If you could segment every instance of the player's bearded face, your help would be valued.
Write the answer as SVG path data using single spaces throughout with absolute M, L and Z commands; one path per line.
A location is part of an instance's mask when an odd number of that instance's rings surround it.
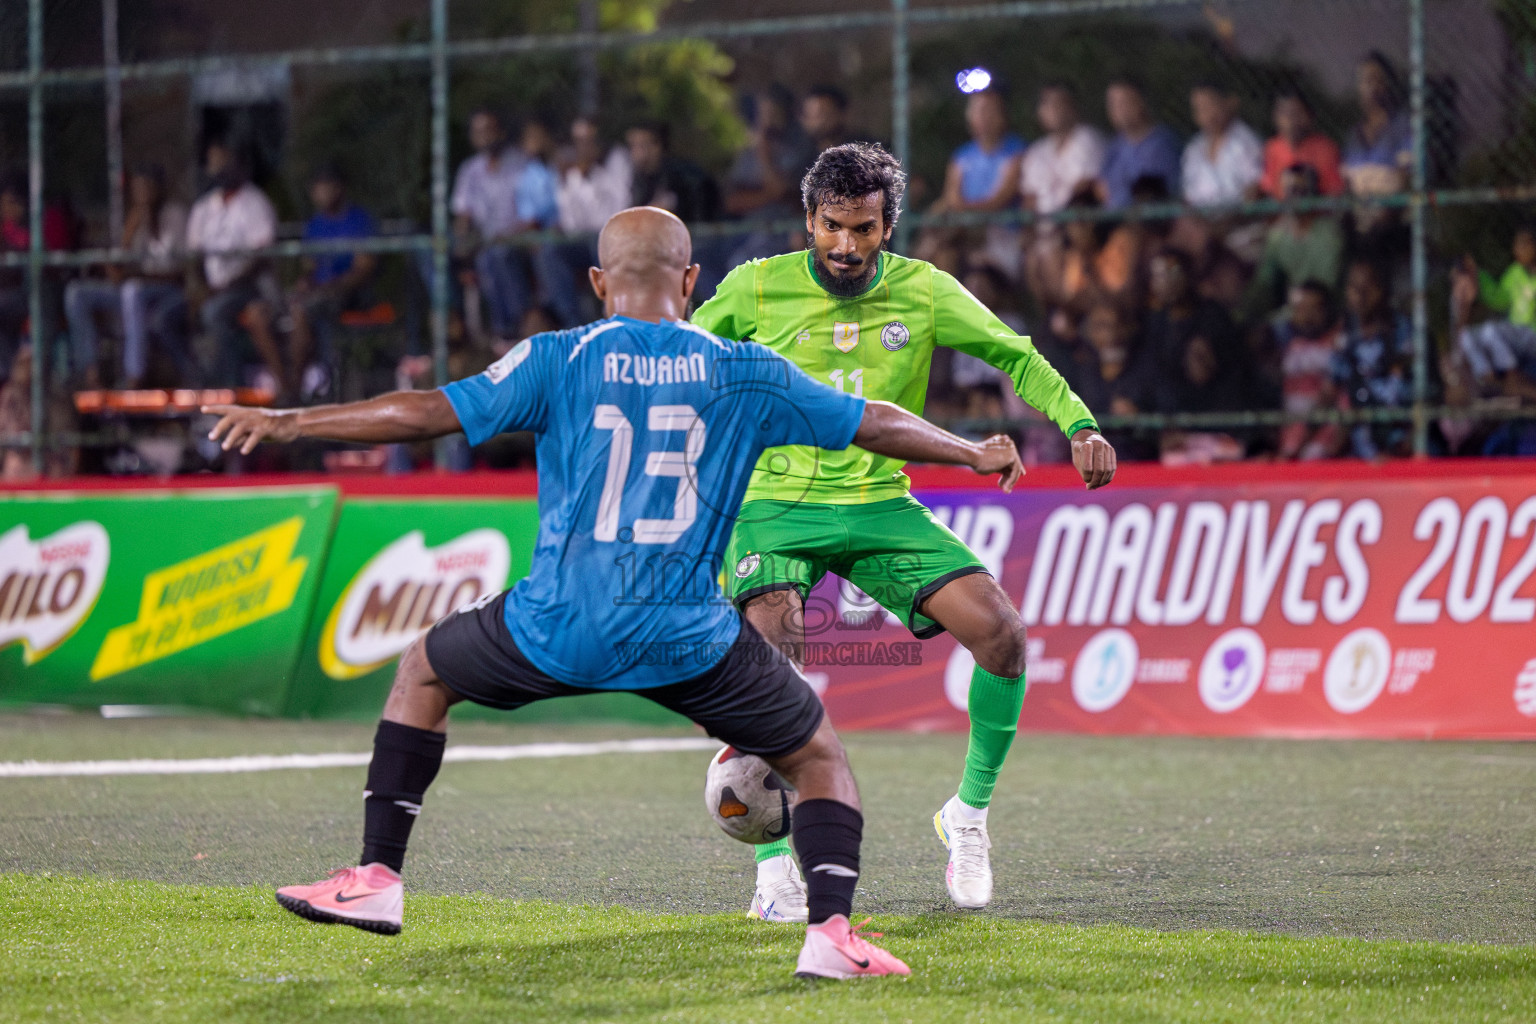
M 813 266 L 820 285 L 833 294 L 848 297 L 857 296 L 867 289 L 879 266 L 878 252 L 891 234 L 883 219 L 883 194 L 876 192 L 848 204 L 819 204 L 815 213 L 808 218 L 808 245 L 814 253 Z

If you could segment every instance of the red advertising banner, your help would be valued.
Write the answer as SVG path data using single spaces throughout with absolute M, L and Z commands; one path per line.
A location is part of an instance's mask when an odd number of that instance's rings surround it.
M 1021 724 L 1028 729 L 1083 732 L 1364 737 L 1536 737 L 1536 466 L 1500 466 L 1496 475 L 1464 464 L 1384 473 L 1361 467 L 1314 476 L 1263 470 L 1168 474 L 1133 469 L 1111 487 L 1090 494 L 1054 472 L 1047 487 L 1024 486 L 1012 496 L 991 490 L 918 488 L 916 494 L 978 554 L 1019 607 L 1029 628 L 1029 686 Z M 849 585 L 832 577 L 814 591 L 807 610 L 809 672 L 840 729 L 963 730 L 972 660 L 948 635 L 921 643 Z

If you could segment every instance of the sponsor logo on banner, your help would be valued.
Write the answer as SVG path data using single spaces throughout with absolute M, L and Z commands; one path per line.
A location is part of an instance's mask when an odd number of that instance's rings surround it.
M 1370 628 L 1362 628 L 1347 634 L 1332 651 L 1324 670 L 1324 694 L 1330 706 L 1340 713 L 1354 714 L 1370 706 L 1384 689 L 1391 668 L 1392 654 L 1389 642 L 1380 631 Z
M 1203 703 L 1216 713 L 1229 713 L 1242 707 L 1254 696 L 1262 682 L 1267 651 L 1262 638 L 1253 629 L 1237 628 L 1222 634 L 1208 649 L 1202 661 L 1198 681 L 1198 692 Z
M 111 629 L 97 654 L 89 674 L 92 680 L 100 680 L 183 651 L 287 610 L 292 604 L 308 564 L 308 558 L 290 558 L 303 526 L 303 518 L 296 516 L 210 551 L 148 574 L 143 582 L 139 612 L 136 621 Z
M 101 524 L 89 520 L 70 525 L 45 538 L 33 542 L 24 523 L 0 534 L 0 649 L 19 642 L 23 645 L 23 663 L 30 666 L 45 657 L 70 637 L 89 616 L 102 590 L 110 560 L 109 536 Z
M 1536 718 L 1536 658 L 1527 661 L 1517 676 L 1514 693 L 1514 698 L 1517 710 L 1523 715 Z
M 496 529 L 475 529 L 434 548 L 426 548 L 422 531 L 410 531 L 378 552 L 353 578 L 331 609 L 321 635 L 318 656 L 323 671 L 333 679 L 346 680 L 363 676 L 387 664 L 437 621 L 456 610 L 504 589 L 512 561 L 507 537 Z
M 834 346 L 841 352 L 848 353 L 858 345 L 860 325 L 856 323 L 834 322 L 833 337 Z
M 1079 652 L 1072 671 L 1072 694 L 1078 705 L 1087 711 L 1097 713 L 1112 709 L 1127 695 L 1133 683 L 1139 664 L 1139 649 L 1135 638 L 1127 631 L 1120 629 L 1106 629 L 1093 636 Z

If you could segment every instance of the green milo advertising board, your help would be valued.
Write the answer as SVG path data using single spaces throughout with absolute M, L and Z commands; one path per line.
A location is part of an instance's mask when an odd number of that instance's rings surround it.
M 538 529 L 537 503 L 529 498 L 415 498 L 385 499 L 357 498 L 344 503 L 284 714 L 295 717 L 373 719 L 380 715 L 392 681 L 396 658 L 407 645 L 448 612 L 506 588 L 527 574 Z M 622 693 L 600 693 L 542 702 L 510 714 L 521 721 L 599 718 L 674 724 L 681 719 L 645 699 Z M 462 703 L 454 707 L 453 717 L 510 720 L 509 713 Z
M 331 538 L 338 498 L 332 487 L 234 491 L 136 492 L 130 495 L 16 494 L 0 497 L 0 704 L 146 704 L 207 708 L 242 714 L 281 714 Z

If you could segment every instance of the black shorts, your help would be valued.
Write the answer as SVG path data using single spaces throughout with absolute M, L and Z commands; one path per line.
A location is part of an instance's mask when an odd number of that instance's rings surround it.
M 751 625 L 743 621 L 740 635 L 720 662 L 696 678 L 673 684 L 629 691 L 685 716 L 717 738 L 743 752 L 769 758 L 790 754 L 808 743 L 823 721 L 824 708 L 809 684 L 780 651 L 767 644 Z M 536 667 L 520 651 L 504 624 L 505 592 L 482 605 L 468 607 L 443 619 L 426 634 L 425 655 L 437 678 L 453 692 L 477 704 L 510 710 L 547 698 L 607 692 L 560 683 Z

